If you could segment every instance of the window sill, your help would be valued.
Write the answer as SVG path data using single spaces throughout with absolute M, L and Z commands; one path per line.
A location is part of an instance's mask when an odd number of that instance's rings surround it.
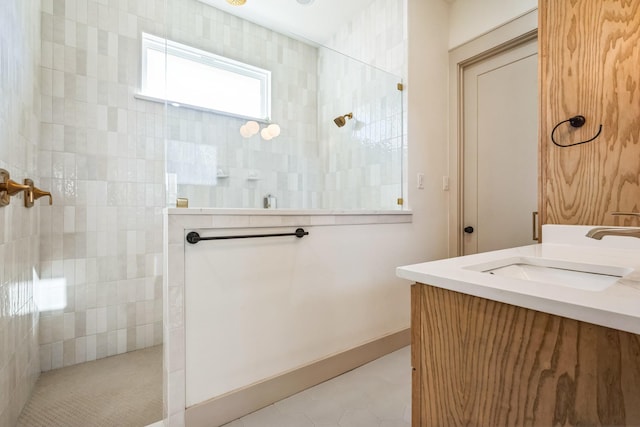
M 267 118 L 260 118 L 236 114 L 217 110 L 195 105 L 183 103 L 171 100 L 146 95 L 138 93 L 134 94 L 134 98 L 141 100 L 164 104 L 176 108 L 184 108 L 197 111 L 225 116 L 243 120 L 253 120 L 259 123 L 268 124 L 272 122 Z

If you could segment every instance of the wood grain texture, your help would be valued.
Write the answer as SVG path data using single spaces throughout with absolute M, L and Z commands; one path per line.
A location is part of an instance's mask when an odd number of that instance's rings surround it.
M 567 224 L 640 225 L 640 218 L 610 216 L 613 211 L 640 211 L 640 0 L 539 0 L 540 152 L 541 163 L 540 210 L 542 223 Z M 602 124 L 602 134 L 594 142 L 567 148 L 559 148 L 552 144 L 550 134 L 555 124 L 578 114 L 584 115 L 588 121 L 582 128 L 576 129 L 564 123 L 556 132 L 557 140 L 563 144 L 584 141 L 597 133 L 598 125 Z
M 412 420 L 421 420 L 422 397 L 421 366 L 422 355 L 421 354 L 421 326 L 422 322 L 421 317 L 422 310 L 421 301 L 421 285 L 415 284 L 411 286 L 411 354 L 412 376 Z M 414 422 L 413 427 L 417 426 Z
M 420 355 L 420 401 L 419 418 L 414 418 L 412 426 L 551 426 L 640 425 L 640 336 L 421 284 L 413 296 L 420 299 L 421 315 L 413 317 L 413 328 L 420 331 L 419 348 L 414 354 Z

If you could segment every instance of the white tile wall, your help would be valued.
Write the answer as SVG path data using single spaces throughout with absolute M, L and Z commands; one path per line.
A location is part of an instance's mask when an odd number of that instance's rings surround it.
M 264 195 L 273 193 L 278 199 L 278 207 L 307 208 L 317 207 L 320 179 L 315 178 L 319 170 L 319 160 L 317 156 L 317 49 L 311 46 L 229 14 L 194 0 L 168 0 L 167 38 L 272 71 L 272 121 L 280 125 L 282 131 L 280 136 L 270 141 L 264 141 L 258 134 L 246 139 L 238 133 L 245 120 L 181 108 L 169 107 L 168 124 L 169 147 L 183 147 L 182 157 L 188 157 L 187 151 L 195 145 L 205 148 L 215 148 L 216 159 L 205 166 L 215 173 L 220 169 L 227 177 L 216 180 L 210 185 L 192 185 L 183 173 L 177 176 L 177 196 L 189 198 L 191 207 L 262 208 Z M 180 169 L 171 164 L 173 157 L 180 157 L 180 153 L 170 149 L 171 157 L 167 158 L 170 173 Z M 251 173 L 258 175 L 258 180 L 247 179 Z M 201 173 L 203 179 L 208 178 L 206 173 Z M 175 204 L 175 200 L 168 200 L 169 204 Z M 169 193 L 174 194 L 171 187 Z
M 44 284 L 61 283 L 64 297 L 63 307 L 52 308 L 42 307 L 40 337 L 42 370 L 53 369 L 159 344 L 162 340 L 162 296 L 161 273 L 162 229 L 161 209 L 164 205 L 164 106 L 133 98 L 138 86 L 139 42 L 140 32 L 163 33 L 165 14 L 164 0 L 131 1 L 81 0 L 42 0 L 42 53 L 41 57 L 42 103 L 41 143 L 38 163 L 42 187 L 51 189 L 54 199 L 53 207 L 42 207 L 40 222 L 41 236 L 41 278 Z
M 0 378 L 0 425 L 13 425 L 41 368 L 46 370 L 160 343 L 162 336 L 161 243 L 161 209 L 164 205 L 164 160 L 165 112 L 163 106 L 135 99 L 138 83 L 138 39 L 141 31 L 162 35 L 168 18 L 169 37 L 274 70 L 273 120 L 283 127 L 283 136 L 273 141 L 243 140 L 236 134 L 240 121 L 219 122 L 203 113 L 169 109 L 169 132 L 187 130 L 178 140 L 210 145 L 225 134 L 234 135 L 218 146 L 218 160 L 231 177 L 205 196 L 209 206 L 256 207 L 266 192 L 277 194 L 283 207 L 323 208 L 328 183 L 342 184 L 346 177 L 331 169 L 328 179 L 319 170 L 316 120 L 318 116 L 316 67 L 318 55 L 315 49 L 190 0 L 158 0 L 135 1 L 91 0 L 45 0 L 30 2 L 7 0 L 0 15 L 0 51 L 5 59 L 0 64 L 0 167 L 9 169 L 18 181 L 28 176 L 54 194 L 55 205 L 26 210 L 17 198 L 11 206 L 0 209 Z M 396 33 L 402 26 L 399 0 L 377 0 L 355 22 L 336 35 L 337 45 L 351 47 L 350 56 L 366 51 L 365 60 L 400 75 L 396 66 L 404 57 L 403 38 Z M 57 288 L 65 295 L 59 308 L 43 311 L 40 323 L 34 301 L 34 281 L 32 272 L 40 260 L 38 289 Z M 387 171 L 374 163 L 363 175 L 375 186 Z M 244 177 L 254 171 L 262 179 L 251 182 Z M 375 43 L 360 41 L 355 36 L 376 39 Z
M 326 46 L 360 61 L 398 76 L 406 76 L 406 49 L 405 0 L 372 0 L 367 8 L 363 9 L 359 15 L 355 16 L 351 22 L 338 30 L 326 44 Z
M 133 98 L 138 86 L 139 33 L 143 31 L 163 35 L 166 18 L 168 38 L 272 70 L 274 95 L 271 118 L 283 128 L 281 136 L 267 143 L 258 136 L 245 140 L 237 132 L 243 121 L 187 109 L 168 107 L 167 136 L 171 144 L 176 142 L 215 148 L 217 163 L 210 169 L 221 170 L 230 177 L 218 179 L 215 186 L 178 185 L 177 196 L 190 198 L 192 206 L 261 207 L 264 194 L 276 194 L 280 208 L 395 208 L 399 176 L 397 125 L 387 124 L 400 114 L 388 106 L 396 101 L 384 95 L 372 106 L 370 86 L 358 86 L 356 74 L 365 73 L 375 82 L 374 69 L 364 69 L 344 57 L 319 54 L 317 49 L 192 0 L 173 0 L 165 1 L 129 2 L 42 0 L 42 109 L 41 142 L 38 164 L 43 188 L 51 188 L 57 203 L 41 210 L 41 278 L 49 282 L 65 278 L 66 307 L 41 313 L 46 333 L 41 333 L 42 369 L 52 369 L 158 343 L 161 339 L 160 238 L 160 209 L 164 204 L 164 106 Z M 338 134 L 337 140 L 327 133 L 337 131 L 332 122 L 342 99 L 359 99 L 357 117 L 364 117 L 364 109 L 377 118 L 355 134 Z M 399 15 L 389 0 L 364 11 L 354 31 L 382 31 L 375 24 L 388 14 L 394 22 L 385 25 L 397 33 Z M 318 103 L 318 68 L 325 81 L 336 80 L 328 71 L 340 62 L 359 70 L 324 93 L 331 101 Z M 396 49 L 397 36 L 383 38 Z M 246 179 L 254 172 L 259 180 Z M 318 116 L 324 130 L 318 131 Z
M 34 300 L 34 274 L 38 265 L 38 208 L 25 209 L 21 195 L 12 198 L 11 205 L 0 208 L 0 426 L 13 426 L 29 396 L 40 372 L 38 350 L 38 315 Z M 38 1 L 7 0 L 2 2 L 0 17 L 0 112 L 0 167 L 9 171 L 13 180 L 21 183 L 24 178 L 33 178 L 38 184 L 37 165 L 37 151 L 39 135 L 40 94 L 39 73 L 40 49 L 40 5 Z
M 319 121 L 327 126 L 319 126 L 319 141 L 324 181 L 321 206 L 325 209 L 397 209 L 397 199 L 401 197 L 403 128 L 402 123 L 402 93 L 396 89 L 402 78 L 352 60 L 327 48 L 321 48 L 319 52 Z M 352 112 L 354 116 L 340 129 L 333 124 L 333 118 Z
M 246 140 L 239 135 L 239 128 L 245 121 L 209 113 L 169 107 L 168 129 L 169 147 L 182 147 L 183 153 L 169 150 L 169 172 L 177 172 L 179 168 L 171 164 L 172 157 L 186 156 L 193 144 L 215 149 L 217 159 L 206 165 L 213 173 L 219 170 L 228 177 L 212 180 L 203 173 L 202 178 L 212 181 L 211 185 L 193 185 L 181 174 L 177 173 L 177 188 L 169 186 L 169 205 L 173 204 L 176 196 L 188 198 L 192 207 L 262 208 L 265 194 L 276 195 L 279 208 L 364 209 L 397 209 L 396 200 L 401 197 L 402 163 L 402 98 L 396 87 L 404 68 L 403 4 L 401 0 L 376 0 L 333 38 L 334 44 L 351 56 L 393 71 L 392 75 L 330 50 L 310 46 L 193 0 L 171 0 L 168 4 L 168 38 L 273 71 L 273 120 L 282 127 L 279 138 L 266 142 L 258 135 Z M 333 117 L 355 111 L 358 119 L 339 130 L 333 123 Z M 256 173 L 260 180 L 247 180 L 250 173 Z M 358 43 L 369 39 L 362 50 Z
M 342 128 L 319 126 L 319 142 L 322 155 L 322 169 L 325 173 L 321 204 L 323 208 L 398 209 L 397 199 L 404 196 L 402 183 L 405 179 L 406 151 L 405 118 L 402 111 L 407 101 L 397 89 L 397 83 L 401 83 L 406 73 L 406 48 L 404 0 L 373 0 L 369 6 L 335 34 L 319 52 L 319 123 L 331 123 L 336 116 L 352 112 L 355 117 Z M 368 66 L 345 58 L 355 58 Z

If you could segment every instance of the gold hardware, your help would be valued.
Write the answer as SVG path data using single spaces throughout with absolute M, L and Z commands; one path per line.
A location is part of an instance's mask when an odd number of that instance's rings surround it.
M 640 238 L 640 231 L 636 228 L 628 228 L 618 227 L 614 228 L 602 227 L 595 227 L 588 231 L 586 237 L 595 239 L 600 240 L 605 236 L 627 236 L 636 238 Z
M 7 206 L 10 202 L 10 197 L 15 195 L 22 191 L 25 191 L 31 188 L 27 185 L 20 184 L 10 179 L 10 175 L 9 172 L 3 169 L 0 169 L 0 206 Z
M 618 216 L 640 216 L 640 213 L 636 212 L 612 212 L 611 215 Z
M 10 197 L 8 193 L 6 192 L 0 192 L 0 206 L 5 206 L 9 204 L 10 202 Z M 4 169 L 0 169 L 0 183 L 4 183 L 8 181 L 9 179 L 9 172 Z
M 538 211 L 533 211 L 532 214 L 532 239 L 535 241 L 539 241 L 538 233 L 537 232 L 536 219 L 538 215 Z
M 26 191 L 29 190 L 29 186 L 21 184 L 18 183 L 12 180 L 9 180 L 5 183 L 0 184 L 0 191 L 5 191 L 11 196 L 13 196 L 17 194 L 22 191 Z
M 188 199 L 186 198 L 177 198 L 176 205 L 177 208 L 188 208 Z
M 404 88 L 403 83 L 397 83 L 397 90 L 399 91 L 403 91 Z
M 398 198 L 397 201 L 397 205 L 403 206 L 403 198 Z
M 24 181 L 25 185 L 29 185 L 29 189 L 25 193 L 25 202 L 24 200 L 25 207 L 29 208 L 34 206 L 34 201 L 42 197 L 49 197 L 49 205 L 52 205 L 52 197 L 51 193 L 42 190 L 34 186 L 33 180 L 27 178 Z

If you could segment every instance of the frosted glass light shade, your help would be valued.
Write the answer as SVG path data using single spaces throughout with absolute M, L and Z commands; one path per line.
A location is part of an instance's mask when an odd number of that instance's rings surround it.
M 257 134 L 260 128 L 258 123 L 255 121 L 249 121 L 244 125 L 251 134 L 252 135 Z
M 268 128 L 263 128 L 261 132 L 261 135 L 264 140 L 270 140 L 274 137 L 269 133 Z
M 247 127 L 246 125 L 242 125 L 240 129 L 240 133 L 244 138 L 248 138 L 252 136 L 253 135 Z
M 280 135 L 281 131 L 281 129 L 279 125 L 277 124 L 270 124 L 267 128 L 267 130 L 272 137 L 276 137 Z

